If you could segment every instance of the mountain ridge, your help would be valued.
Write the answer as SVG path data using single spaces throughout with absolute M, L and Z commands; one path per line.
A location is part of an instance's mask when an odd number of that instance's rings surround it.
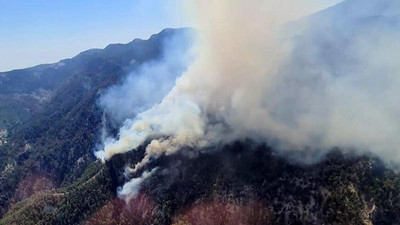
M 0 224 L 172 224 L 176 225 L 239 224 L 280 224 L 284 225 L 335 224 L 379 225 L 400 224 L 400 177 L 398 172 L 373 155 L 363 155 L 347 153 L 339 148 L 333 149 L 318 161 L 308 164 L 300 163 L 285 156 L 267 143 L 246 139 L 210 147 L 210 151 L 205 152 L 198 149 L 188 148 L 175 154 L 163 155 L 153 160 L 140 171 L 155 171 L 142 184 L 130 201 L 121 198 L 120 191 L 122 186 L 133 179 L 141 178 L 139 173 L 127 175 L 125 171 L 143 159 L 146 145 L 139 146 L 135 151 L 115 155 L 104 164 L 94 157 L 93 152 L 97 147 L 101 130 L 107 128 L 111 135 L 117 135 L 120 123 L 114 124 L 111 117 L 97 103 L 104 90 L 118 83 L 130 72 L 162 55 L 162 40 L 185 30 L 167 29 L 145 40 L 136 39 L 126 44 L 112 44 L 102 49 L 94 49 L 83 52 L 72 58 L 48 65 L 43 65 L 16 72 L 15 83 L 7 89 L 0 89 L 0 97 L 26 98 L 26 102 L 15 105 L 16 111 L 32 106 L 31 113 L 10 119 L 6 124 L 8 131 L 7 143 L 0 145 Z M 50 72 L 63 71 L 62 76 L 43 86 L 34 80 L 18 88 L 27 73 L 38 80 L 57 75 Z M 318 26 L 312 31 L 321 32 L 328 27 L 326 34 L 328 41 L 333 29 L 328 26 Z M 334 46 L 332 42 L 322 40 L 316 44 L 326 44 L 338 52 L 343 50 Z M 327 10 L 335 10 L 357 1 L 352 0 Z M 298 39 L 307 45 L 310 41 L 306 35 Z M 304 57 L 301 46 L 296 52 L 298 57 Z M 5 80 L 4 73 L 0 73 L 0 88 Z M 0 106 L 9 110 L 7 115 L 14 114 L 9 105 Z M 38 74 L 43 69 L 49 73 Z M 35 96 L 44 101 L 35 100 Z
M 11 82 L 1 84 L 7 86 L 8 90 L 0 89 L 0 99 L 2 95 L 6 101 L 0 103 L 0 115 L 5 122 L 5 128 L 7 135 L 7 142 L 0 145 L 0 188 L 0 215 L 4 213 L 12 202 L 24 199 L 36 192 L 23 194 L 17 192 L 31 189 L 35 190 L 34 186 L 45 180 L 49 184 L 44 186 L 45 190 L 70 184 L 80 177 L 87 166 L 95 161 L 93 150 L 98 140 L 103 112 L 98 103 L 98 99 L 103 90 L 118 83 L 129 72 L 137 68 L 144 63 L 161 58 L 163 41 L 176 34 L 183 32 L 188 29 L 173 30 L 167 29 L 147 40 L 130 42 L 130 48 L 123 48 L 120 52 L 113 50 L 112 54 L 103 49 L 101 55 L 85 54 L 75 58 L 64 61 L 60 68 L 44 66 L 29 68 L 16 76 Z M 43 101 L 34 98 L 35 92 L 42 89 L 50 95 Z M 46 76 L 55 77 L 54 83 L 41 84 L 41 79 L 47 79 Z M 33 73 L 39 69 L 49 70 L 40 77 Z M 27 73 L 33 81 L 29 82 L 21 83 Z M 51 73 L 58 70 L 62 75 L 61 77 Z M 17 105 L 16 98 L 26 99 Z M 35 110 L 26 111 L 26 107 L 35 107 Z M 10 107 L 11 103 L 16 104 L 15 108 Z M 129 64 L 135 58 L 135 64 Z M 31 182 L 24 182 L 24 180 L 31 180 Z M 2 76 L 3 82 L 6 76 Z M 1 112 L 6 112 L 2 116 Z M 21 115 L 17 113 L 26 113 Z

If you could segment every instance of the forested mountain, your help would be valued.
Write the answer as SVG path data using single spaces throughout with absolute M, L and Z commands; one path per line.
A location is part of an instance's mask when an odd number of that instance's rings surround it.
M 118 44 L 110 45 L 103 49 L 95 49 L 83 52 L 75 57 L 50 65 L 43 65 L 26 69 L 0 73 L 0 97 L 4 101 L 0 101 L 1 124 L 0 165 L 1 176 L 0 189 L 0 214 L 4 213 L 12 203 L 28 197 L 37 191 L 35 185 L 45 182 L 44 186 L 39 188 L 51 189 L 66 186 L 80 177 L 84 169 L 95 160 L 93 153 L 95 143 L 98 139 L 103 113 L 98 103 L 98 99 L 104 89 L 120 81 L 129 72 L 146 62 L 155 60 L 162 55 L 162 43 L 180 30 L 167 29 L 147 40 L 137 39 L 127 44 Z
M 102 49 L 94 49 L 83 52 L 75 57 L 52 64 L 0 73 L 0 224 L 172 224 L 176 225 L 239 224 L 388 224 L 400 224 L 400 176 L 394 165 L 389 166 L 376 156 L 345 152 L 337 147 L 314 164 L 304 164 L 292 159 L 301 156 L 301 152 L 289 158 L 276 150 L 272 144 L 246 139 L 213 146 L 205 151 L 190 148 L 175 154 L 162 156 L 152 161 L 139 171 L 128 176 L 125 172 L 127 166 L 133 166 L 142 160 L 145 153 L 145 145 L 134 151 L 116 155 L 104 163 L 96 159 L 93 153 L 99 143 L 102 129 L 106 126 L 111 135 L 116 135 L 121 121 L 113 121 L 100 105 L 99 100 L 106 89 L 120 82 L 130 73 L 145 64 L 158 59 L 163 56 L 163 44 L 172 36 L 189 30 L 187 29 L 166 29 L 147 40 L 137 39 L 127 44 L 114 44 Z M 311 43 L 319 47 L 312 57 L 320 58 L 336 50 L 330 31 L 341 32 L 343 43 L 350 43 L 354 29 L 342 29 L 342 23 L 352 22 L 356 24 L 366 17 L 379 23 L 390 21 L 391 27 L 398 27 L 398 17 L 389 12 L 383 16 L 359 13 L 350 15 L 348 10 L 361 0 L 351 0 L 305 19 L 315 21 L 311 33 L 323 33 L 317 42 L 306 36 L 295 36 L 300 43 L 293 56 L 312 62 L 303 49 Z M 123 185 L 131 179 L 155 168 L 154 173 L 144 180 L 138 194 L 128 201 L 117 195 Z M 328 29 L 321 21 L 331 17 L 343 13 L 343 19 L 335 29 Z M 329 65 L 336 68 L 340 63 L 332 59 Z M 342 50 L 335 55 L 346 57 Z

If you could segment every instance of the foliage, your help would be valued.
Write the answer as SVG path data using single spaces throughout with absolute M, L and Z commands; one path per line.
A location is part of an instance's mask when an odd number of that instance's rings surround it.
M 400 224 L 400 181 L 398 173 L 388 168 L 377 158 L 342 153 L 338 150 L 333 151 L 317 164 L 307 165 L 296 163 L 281 156 L 266 144 L 257 144 L 251 141 L 239 141 L 222 146 L 215 146 L 206 153 L 200 149 L 187 149 L 186 154 L 163 156 L 151 162 L 144 170 L 158 169 L 153 176 L 145 180 L 138 195 L 128 202 L 116 196 L 115 190 L 131 178 L 124 175 L 126 165 L 133 165 L 142 159 L 145 150 L 143 146 L 129 153 L 117 155 L 105 164 L 95 161 L 92 152 L 96 145 L 103 112 L 97 105 L 98 98 L 104 89 L 118 82 L 128 70 L 134 69 L 130 62 L 134 59 L 139 64 L 160 56 L 160 42 L 174 31 L 168 30 L 147 40 L 137 40 L 125 45 L 111 45 L 103 50 L 88 50 L 71 59 L 61 61 L 63 66 L 46 65 L 0 74 L 0 84 L 8 84 L 6 89 L 0 88 L 0 99 L 18 95 L 19 101 L 0 101 L 0 126 L 12 127 L 8 144 L 0 146 L 0 219 L 0 224 L 193 224 Z M 38 92 L 52 95 L 48 100 L 40 101 L 34 97 Z M 43 181 L 50 185 L 35 185 Z M 28 179 L 37 176 L 44 179 Z M 141 171 L 131 177 L 139 176 Z
M 83 176 L 70 186 L 52 191 L 45 192 L 41 192 L 13 205 L 1 221 L 2 224 L 77 224 L 86 217 L 94 212 L 114 197 L 110 187 L 111 183 L 107 168 L 97 162 L 91 164 L 85 172 Z
M 139 65 L 161 56 L 162 41 L 178 30 L 169 29 L 153 36 L 148 40 L 136 40 L 127 44 L 111 45 L 102 50 L 98 49 L 86 51 L 71 59 L 63 60 L 58 63 L 34 67 L 21 70 L 16 70 L 0 74 L 0 130 L 2 126 L 9 129 L 10 136 L 7 145 L 0 146 L 0 172 L 9 165 L 13 166 L 6 174 L 1 175 L 0 192 L 0 217 L 7 210 L 11 203 L 20 200 L 15 198 L 15 192 L 20 182 L 28 177 L 38 174 L 49 178 L 56 187 L 67 187 L 74 183 L 82 174 L 86 167 L 94 161 L 93 151 L 98 140 L 103 112 L 98 106 L 97 101 L 103 90 L 118 82 L 126 73 L 135 69 Z M 134 59 L 135 65 L 130 64 Z

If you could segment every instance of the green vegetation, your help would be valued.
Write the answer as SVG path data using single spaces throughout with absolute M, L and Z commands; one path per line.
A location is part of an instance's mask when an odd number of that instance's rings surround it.
M 110 177 L 105 166 L 96 162 L 91 164 L 85 172 L 83 176 L 70 186 L 56 190 L 38 193 L 12 206 L 1 221 L 1 224 L 75 224 L 82 220 L 94 212 L 114 197 L 113 196 Z
M 148 168 L 159 167 L 158 172 L 144 182 L 140 193 L 128 203 L 115 197 L 116 186 L 124 183 L 123 173 L 125 164 L 135 163 L 140 159 L 141 151 L 120 155 L 105 165 L 98 162 L 92 162 L 74 183 L 59 189 L 38 193 L 12 206 L 1 220 L 2 224 L 25 224 L 26 220 L 37 224 L 235 224 L 239 222 L 243 224 L 391 224 L 400 222 L 400 183 L 399 176 L 383 165 L 381 161 L 375 158 L 355 156 L 334 151 L 318 164 L 306 166 L 294 164 L 275 154 L 270 147 L 247 142 L 238 142 L 219 148 L 212 154 L 200 154 L 195 158 L 179 155 L 165 156 L 154 162 Z
M 400 178 L 398 173 L 388 168 L 379 160 L 373 157 L 359 156 L 333 151 L 316 165 L 300 165 L 278 155 L 269 145 L 259 145 L 249 141 L 242 141 L 223 146 L 217 146 L 208 154 L 193 150 L 194 158 L 179 154 L 163 156 L 149 164 L 144 170 L 158 168 L 155 174 L 144 182 L 138 195 L 128 202 L 115 196 L 117 188 L 129 180 L 124 174 L 125 165 L 133 165 L 143 158 L 144 148 L 124 154 L 117 155 L 105 164 L 96 161 L 92 153 L 95 148 L 101 124 L 102 111 L 97 104 L 98 98 L 104 89 L 119 81 L 126 72 L 133 57 L 139 64 L 159 56 L 161 38 L 173 31 L 167 30 L 147 41 L 138 40 L 127 45 L 112 45 L 104 50 L 93 50 L 82 53 L 75 58 L 63 61 L 64 65 L 57 69 L 51 65 L 47 65 L 1 74 L 0 99 L 0 126 L 9 127 L 8 143 L 0 145 L 0 224 L 146 224 L 202 225 L 207 224 L 400 224 Z M 38 100 L 36 93 L 51 94 L 51 98 Z M 111 130 L 117 128 L 109 124 Z
M 103 90 L 118 82 L 128 71 L 134 70 L 136 66 L 160 56 L 161 52 L 163 39 L 167 38 L 176 31 L 170 29 L 153 36 L 148 40 L 136 40 L 125 45 L 111 45 L 102 50 L 98 49 L 86 51 L 71 59 L 64 60 L 56 64 L 42 65 L 26 69 L 0 73 L 0 126 L 8 129 L 8 136 L 7 144 L 0 145 L 0 219 L 7 211 L 7 221 L 12 221 L 13 216 L 22 213 L 27 216 L 30 208 L 40 207 L 41 203 L 51 202 L 51 207 L 57 208 L 57 216 L 71 222 L 81 220 L 94 209 L 104 203 L 115 191 L 115 187 L 111 188 L 108 182 L 111 178 L 103 168 L 96 178 L 96 184 L 89 182 L 85 185 L 80 185 L 80 180 L 86 180 L 85 169 L 94 162 L 93 152 L 100 131 L 102 112 L 97 103 L 99 97 Z M 52 187 L 58 190 L 69 189 L 64 194 L 70 198 L 65 199 L 58 196 L 55 201 L 49 191 Z M 12 207 L 18 205 L 25 205 L 17 210 L 12 211 Z M 41 185 L 42 181 L 49 182 L 48 185 Z M 40 223 L 47 220 L 34 220 Z M 136 63 L 131 65 L 133 58 Z M 78 205 L 84 207 L 80 209 Z

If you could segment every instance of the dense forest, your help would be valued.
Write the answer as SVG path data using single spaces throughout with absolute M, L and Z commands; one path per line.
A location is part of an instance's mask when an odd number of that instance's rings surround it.
M 2 219 L 3 224 L 44 224 L 203 224 L 391 224 L 400 222 L 400 182 L 398 174 L 384 166 L 383 162 L 373 157 L 362 157 L 343 153 L 337 149 L 328 154 L 320 163 L 307 166 L 288 161 L 267 145 L 245 140 L 221 146 L 212 154 L 199 153 L 195 158 L 180 154 L 159 158 L 148 167 L 158 167 L 158 172 L 145 181 L 138 195 L 128 202 L 116 196 L 117 187 L 126 182 L 123 173 L 125 165 L 137 162 L 143 153 L 143 149 L 123 155 L 118 155 L 106 164 L 94 162 L 89 165 L 81 176 L 70 185 L 59 188 L 44 186 L 49 179 L 44 177 L 29 177 L 36 183 L 36 187 L 18 187 L 19 196 L 25 192 L 39 191 L 17 203 L 13 203 Z
M 137 39 L 127 44 L 112 44 L 103 49 L 94 49 L 83 52 L 75 57 L 52 64 L 0 73 L 0 224 L 83 224 L 87 225 L 104 224 L 171 224 L 175 225 L 240 224 L 351 224 L 362 225 L 377 224 L 381 225 L 400 224 L 400 176 L 396 165 L 388 165 L 374 155 L 361 155 L 338 148 L 332 149 L 317 162 L 305 164 L 281 154 L 273 145 L 248 138 L 217 145 L 206 150 L 189 148 L 179 153 L 161 156 L 153 160 L 137 173 L 126 175 L 125 168 L 137 164 L 145 155 L 145 146 L 141 146 L 136 150 L 116 155 L 106 162 L 100 162 L 94 155 L 104 125 L 112 136 L 117 134 L 122 121 L 114 121 L 99 104 L 99 99 L 107 88 L 119 83 L 130 73 L 144 64 L 159 59 L 163 54 L 163 42 L 172 36 L 189 29 L 167 29 L 145 40 Z M 150 177 L 144 180 L 137 194 L 130 199 L 121 198 L 118 193 L 122 186 L 132 178 L 139 177 L 142 171 L 155 171 Z M 300 57 L 303 51 L 299 47 L 296 52 Z M 320 41 L 321 46 L 330 44 Z
M 94 147 L 98 140 L 103 112 L 98 102 L 99 97 L 104 89 L 122 80 L 127 73 L 134 70 L 143 63 L 155 60 L 162 55 L 162 42 L 181 30 L 166 29 L 159 34 L 153 36 L 148 40 L 137 39 L 127 44 L 110 45 L 103 49 L 95 49 L 84 52 L 71 59 L 63 60 L 56 64 L 44 65 L 26 69 L 0 73 L 0 97 L 7 101 L 1 101 L 0 110 L 2 121 L 0 125 L 1 136 L 0 153 L 0 215 L 4 214 L 15 203 L 27 198 L 38 192 L 67 187 L 76 183 L 77 179 L 81 178 L 85 170 L 95 162 Z

